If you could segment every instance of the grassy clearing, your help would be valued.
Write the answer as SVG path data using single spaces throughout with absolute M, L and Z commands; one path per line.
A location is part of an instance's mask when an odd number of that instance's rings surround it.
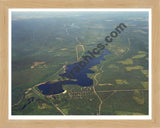
M 133 95 L 133 99 L 134 99 L 136 103 L 140 104 L 144 104 L 144 98 L 143 93 L 138 90 L 135 90 Z
M 141 70 L 142 73 L 146 75 L 148 74 L 148 70 Z
M 99 86 L 103 86 L 107 85 L 112 86 L 114 84 L 110 83 L 106 83 L 102 84 L 99 84 Z
M 66 115 L 68 115 L 68 109 L 62 109 L 63 113 Z
M 146 56 L 147 52 L 143 51 L 138 51 L 138 55 L 131 57 L 134 59 L 142 58 Z
M 63 40 L 63 38 L 57 37 L 55 38 L 58 40 Z
M 143 68 L 142 66 L 136 66 L 132 67 L 126 67 L 127 72 L 128 71 L 140 69 L 144 69 Z
M 117 79 L 119 80 L 115 80 L 117 84 L 121 84 L 120 85 L 124 84 L 128 84 L 127 80 L 123 80 Z
M 133 64 L 133 60 L 131 59 L 127 59 L 123 61 L 119 61 L 116 63 L 121 63 L 126 65 L 131 64 Z
M 51 108 L 51 107 L 44 103 L 40 104 L 42 105 L 38 105 L 38 109 L 44 109 Z
M 141 71 L 148 79 L 148 70 L 141 70 Z
M 118 66 L 112 64 L 107 67 L 111 68 L 118 69 Z
M 142 51 L 138 51 L 139 54 L 146 54 L 148 52 Z
M 61 49 L 62 51 L 67 50 L 67 48 L 63 48 Z
M 144 89 L 148 89 L 148 81 L 144 81 L 146 82 L 141 82 L 142 86 L 143 84 Z
M 142 58 L 146 56 L 146 54 L 139 54 L 141 55 L 137 55 L 132 57 L 133 59 Z
M 94 66 L 91 68 L 90 69 L 96 72 L 98 72 L 98 67 L 96 66 L 98 65 Z

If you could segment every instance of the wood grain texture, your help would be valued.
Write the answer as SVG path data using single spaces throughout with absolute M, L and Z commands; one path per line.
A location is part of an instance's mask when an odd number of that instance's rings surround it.
M 100 0 L 0 0 L 0 128 L 55 128 L 95 128 L 123 128 L 127 127 L 134 128 L 160 128 L 160 65 L 160 49 L 159 51 L 160 43 L 160 5 L 160 1 L 158 0 Z M 52 120 L 8 120 L 8 9 L 11 8 L 151 8 L 152 10 L 152 95 L 152 120 L 92 120 Z

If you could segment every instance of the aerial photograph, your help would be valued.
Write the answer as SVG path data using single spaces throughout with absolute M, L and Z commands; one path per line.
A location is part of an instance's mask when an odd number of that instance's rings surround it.
M 54 10 L 43 11 L 20 11 L 13 11 L 11 13 L 11 84 L 11 115 L 31 115 L 90 115 L 90 116 L 94 115 L 98 116 L 103 115 L 149 115 L 149 53 L 149 11 L 143 11 L 87 11 L 75 10 L 68 11 L 62 10 L 58 11 Z

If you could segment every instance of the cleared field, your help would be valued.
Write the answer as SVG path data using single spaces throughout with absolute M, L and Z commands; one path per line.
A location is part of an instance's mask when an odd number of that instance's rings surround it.
M 127 72 L 128 71 L 140 69 L 144 69 L 143 68 L 142 66 L 136 66 L 132 67 L 126 67 Z
M 144 82 L 141 82 L 142 86 L 143 84 L 144 89 L 148 89 L 148 85 L 149 85 L 148 81 Z
M 126 64 L 124 65 L 133 64 L 133 60 L 131 59 L 127 59 L 123 61 L 119 61 L 116 63 Z
M 124 84 L 128 84 L 127 80 L 123 80 L 117 79 L 119 80 L 115 80 L 117 84 L 121 84 L 120 85 Z

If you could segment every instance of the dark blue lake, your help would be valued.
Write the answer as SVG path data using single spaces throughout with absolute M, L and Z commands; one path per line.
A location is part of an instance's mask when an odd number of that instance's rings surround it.
M 74 79 L 74 81 L 72 80 L 68 80 L 53 82 L 48 82 L 44 84 L 38 86 L 38 89 L 45 95 L 49 95 L 56 94 L 60 93 L 64 91 L 62 87 L 62 85 L 68 85 L 66 84 L 73 85 L 78 85 L 84 87 L 88 86 L 92 86 L 93 84 L 93 80 L 88 77 L 87 74 L 90 73 L 94 73 L 94 71 L 90 70 L 90 68 L 96 65 L 100 64 L 100 62 L 105 60 L 104 57 L 105 55 L 110 54 L 111 54 L 107 49 L 103 49 L 105 50 L 101 51 L 100 56 L 96 57 L 89 61 L 85 67 L 81 69 L 79 73 L 74 72 L 74 76 L 72 76 L 72 79 Z M 73 64 L 67 65 L 66 72 L 66 73 L 70 73 L 72 69 L 76 66 L 78 66 L 78 62 L 77 62 Z M 67 75 L 64 77 L 69 78 Z M 62 74 L 58 75 L 60 76 L 64 75 Z

